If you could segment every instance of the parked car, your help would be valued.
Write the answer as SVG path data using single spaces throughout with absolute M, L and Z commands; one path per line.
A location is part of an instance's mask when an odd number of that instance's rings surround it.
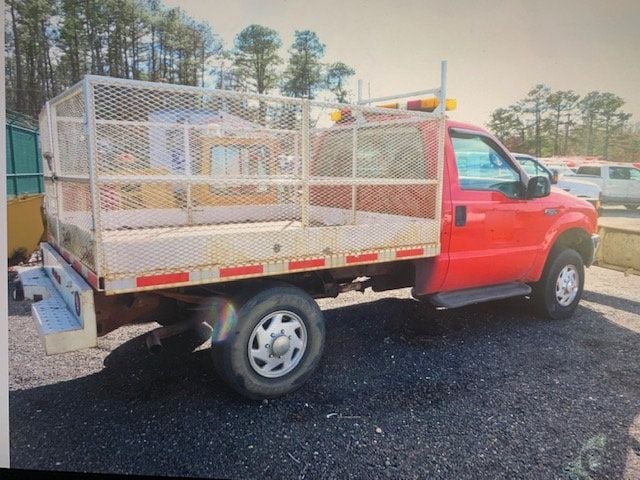
M 640 205 L 640 169 L 628 164 L 593 164 L 581 166 L 577 169 L 576 177 L 595 183 L 601 187 L 602 191 L 602 204 L 607 205 L 623 205 L 628 209 L 632 210 L 637 209 Z
M 534 157 L 528 154 L 514 153 L 513 155 L 529 175 L 534 176 L 544 175 L 548 176 L 552 185 L 587 201 L 593 205 L 596 209 L 600 209 L 601 197 L 601 189 L 596 183 L 584 180 L 573 178 L 566 178 L 563 171 L 559 169 L 547 167 Z M 567 167 L 563 167 L 570 171 Z

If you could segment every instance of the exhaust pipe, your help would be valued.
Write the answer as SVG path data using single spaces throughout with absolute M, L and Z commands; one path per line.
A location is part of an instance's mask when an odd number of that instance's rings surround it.
M 210 332 L 211 331 L 211 327 L 200 319 L 189 318 L 175 324 L 159 327 L 151 331 L 147 334 L 145 339 L 147 348 L 151 354 L 159 354 L 162 350 L 162 339 L 178 335 L 192 329 L 197 329 Z

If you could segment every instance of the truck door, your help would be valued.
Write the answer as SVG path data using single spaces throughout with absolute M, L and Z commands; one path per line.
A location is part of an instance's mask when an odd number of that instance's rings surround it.
M 521 198 L 521 185 L 520 172 L 509 156 L 494 140 L 482 133 L 470 130 L 450 129 L 449 158 L 455 158 L 455 162 L 451 162 L 451 197 L 454 219 L 450 238 L 449 251 L 450 264 L 442 291 L 455 290 L 502 283 L 524 279 L 541 247 L 544 236 L 553 220 L 545 213 L 545 206 L 541 199 L 525 200 Z
M 602 168 L 604 178 L 605 188 L 602 189 L 606 192 L 608 201 L 618 201 L 622 204 L 628 197 L 628 192 L 630 181 L 630 169 L 625 167 L 617 167 L 611 166 L 608 168 Z
M 611 185 L 612 197 L 618 200 L 623 204 L 634 204 L 640 201 L 640 170 L 624 166 L 609 166 L 609 184 Z

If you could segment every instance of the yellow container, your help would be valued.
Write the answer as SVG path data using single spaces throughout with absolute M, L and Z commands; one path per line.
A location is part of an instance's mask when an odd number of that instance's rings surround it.
M 44 225 L 42 209 L 43 203 L 43 195 L 39 194 L 9 199 L 7 199 L 7 234 L 8 256 L 10 263 L 15 263 L 28 258 L 37 248 L 44 235 Z

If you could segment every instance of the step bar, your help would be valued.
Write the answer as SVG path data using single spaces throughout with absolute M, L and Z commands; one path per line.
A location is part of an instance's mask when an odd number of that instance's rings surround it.
M 485 287 L 473 288 L 449 292 L 440 293 L 429 296 L 431 303 L 438 307 L 455 308 L 461 307 L 484 302 L 529 295 L 532 290 L 530 286 L 526 284 L 518 282 L 507 283 Z
M 50 355 L 75 351 L 97 345 L 97 334 L 94 304 L 94 290 L 48 243 L 41 243 L 43 267 L 26 267 L 17 269 L 24 293 L 24 297 L 32 300 L 32 315 L 46 354 Z

